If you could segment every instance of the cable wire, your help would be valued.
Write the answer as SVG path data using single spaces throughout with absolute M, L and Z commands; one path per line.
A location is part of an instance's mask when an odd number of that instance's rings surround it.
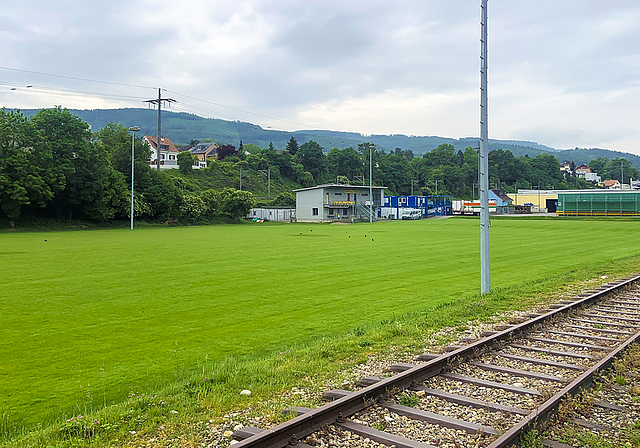
M 12 67 L 0 66 L 0 69 L 19 72 L 26 73 L 35 74 L 45 76 L 56 77 L 66 79 L 75 80 L 98 83 L 107 84 L 130 87 L 150 89 L 158 89 L 155 87 L 122 83 L 100 80 L 62 75 L 43 72 L 28 70 L 13 68 Z
M 11 67 L 0 66 L 0 69 L 10 71 L 40 75 L 80 81 L 90 82 L 113 85 L 149 89 L 156 89 L 156 87 L 115 82 L 78 77 L 50 73 L 31 70 L 20 69 Z M 167 92 L 182 96 L 191 99 L 224 108 L 244 113 L 269 119 L 301 126 L 314 129 L 321 129 L 319 127 L 289 120 L 262 114 L 241 109 L 188 95 L 183 93 L 166 89 L 162 89 Z M 209 111 L 209 112 L 221 115 L 226 115 L 215 111 Z
M 284 119 L 266 115 L 252 112 L 237 108 L 206 100 L 188 95 L 175 91 L 167 90 L 167 92 L 177 95 L 183 96 L 197 101 L 201 101 L 210 104 L 229 109 L 253 115 L 259 116 L 265 118 L 276 120 L 288 123 L 312 128 L 317 129 L 321 129 L 321 128 L 314 126 L 306 124 Z

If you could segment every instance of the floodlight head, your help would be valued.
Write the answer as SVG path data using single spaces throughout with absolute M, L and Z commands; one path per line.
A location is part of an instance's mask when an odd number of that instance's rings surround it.
M 137 132 L 141 129 L 137 126 L 133 126 L 128 128 L 129 131 Z

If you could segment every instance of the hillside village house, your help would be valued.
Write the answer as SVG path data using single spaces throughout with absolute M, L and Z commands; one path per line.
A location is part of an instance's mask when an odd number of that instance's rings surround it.
M 586 181 L 599 183 L 601 180 L 601 176 L 591 170 L 588 164 L 583 164 L 574 168 L 574 170 L 571 170 L 572 162 L 566 161 L 560 166 L 560 171 L 563 173 L 573 173 L 576 177 L 585 179 Z
M 217 153 L 218 145 L 214 143 L 209 143 L 205 142 L 203 143 L 199 143 L 190 148 L 189 151 L 198 159 L 194 163 L 194 168 L 206 168 L 207 164 L 207 160 L 212 160 L 217 158 Z
M 560 171 L 563 173 L 571 173 L 572 171 L 572 162 L 568 161 L 565 161 L 560 167 Z
M 619 181 L 616 179 L 612 180 L 606 180 L 602 182 L 602 186 L 603 186 L 608 189 L 621 189 L 621 185 Z
M 589 166 L 584 164 L 576 167 L 575 172 L 576 177 L 582 178 L 587 181 L 594 182 L 600 182 L 602 177 L 596 174 L 598 173 L 593 172 Z
M 169 169 L 178 169 L 177 160 L 178 150 L 172 141 L 166 137 L 161 137 L 160 148 L 160 170 Z M 157 156 L 157 137 L 155 136 L 145 135 L 143 139 L 145 141 L 149 144 L 152 150 L 150 161 L 151 168 L 155 168 L 157 164 L 156 162 Z

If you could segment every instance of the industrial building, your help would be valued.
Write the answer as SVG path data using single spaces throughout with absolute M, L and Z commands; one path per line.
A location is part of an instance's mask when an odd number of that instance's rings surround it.
M 533 212 L 548 212 L 560 215 L 595 216 L 638 215 L 638 196 L 640 192 L 635 190 L 590 189 L 578 190 L 527 190 L 519 189 L 517 193 L 510 193 L 515 206 L 529 206 Z
M 452 206 L 453 196 L 447 195 L 429 195 L 427 196 L 385 196 L 383 205 L 378 210 L 378 217 L 384 219 L 401 219 L 403 211 L 410 210 L 419 210 L 422 218 L 426 218 L 432 216 L 452 215 Z
M 533 190 L 519 189 L 517 193 L 511 193 L 509 194 L 513 201 L 513 206 L 525 206 L 530 207 L 532 212 L 555 212 L 557 208 L 558 198 L 558 194 L 562 192 L 576 192 L 581 190 Z
M 382 206 L 385 187 L 381 186 L 375 186 L 371 187 L 373 198 L 371 198 L 369 187 L 338 184 L 326 184 L 294 190 L 296 194 L 296 221 L 303 222 L 350 221 L 356 219 L 367 220 L 378 221 L 377 207 Z
M 558 197 L 558 205 L 556 213 L 563 216 L 636 216 L 640 215 L 639 211 L 640 199 L 640 192 L 633 190 L 580 190 L 576 192 L 559 192 Z

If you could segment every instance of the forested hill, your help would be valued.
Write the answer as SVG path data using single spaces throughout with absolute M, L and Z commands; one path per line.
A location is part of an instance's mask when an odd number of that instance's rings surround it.
M 194 139 L 200 140 L 211 139 L 216 142 L 238 145 L 241 139 L 245 144 L 252 143 L 264 148 L 272 141 L 276 149 L 283 149 L 292 135 L 301 143 L 314 140 L 327 151 L 334 147 L 341 148 L 354 147 L 363 142 L 375 143 L 378 148 L 411 150 L 418 157 L 444 143 L 453 145 L 457 151 L 469 146 L 478 147 L 478 139 L 471 137 L 456 139 L 434 136 L 378 135 L 363 135 L 358 133 L 323 130 L 305 130 L 290 132 L 265 129 L 253 123 L 205 118 L 186 113 L 178 113 L 168 110 L 163 112 L 163 135 L 170 137 L 176 144 L 187 144 Z M 566 160 L 579 164 L 586 163 L 598 157 L 614 158 L 623 157 L 630 161 L 633 166 L 640 169 L 640 157 L 632 154 L 602 149 L 581 149 L 559 150 L 533 142 L 510 140 L 490 140 L 489 150 L 502 149 L 509 150 L 516 156 L 527 156 L 534 157 L 543 153 L 550 153 L 557 157 L 561 163 Z M 139 126 L 142 134 L 155 135 L 157 127 L 157 113 L 153 110 L 141 108 L 124 109 L 70 110 L 90 125 L 95 133 L 109 122 L 121 123 L 126 126 Z M 25 116 L 36 114 L 35 110 L 21 110 Z

